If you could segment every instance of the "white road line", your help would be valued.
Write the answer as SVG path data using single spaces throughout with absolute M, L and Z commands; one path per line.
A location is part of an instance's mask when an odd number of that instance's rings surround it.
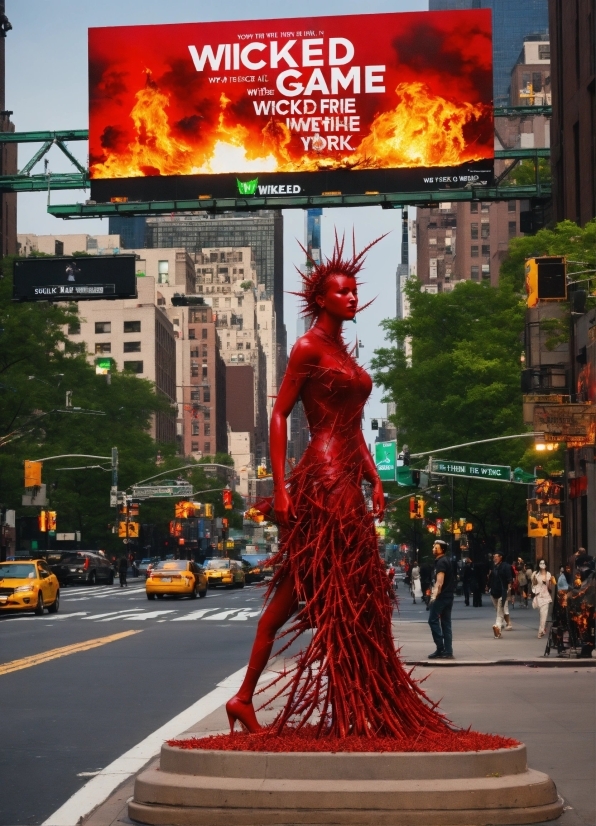
M 140 770 L 153 758 L 158 755 L 164 741 L 178 736 L 206 717 L 230 699 L 239 688 L 246 669 L 242 668 L 218 684 L 216 688 L 185 710 L 173 718 L 127 752 L 120 756 L 86 784 L 57 810 L 45 820 L 42 826 L 76 826 L 91 812 L 104 802 L 125 781 Z
M 230 617 L 230 621 L 246 621 L 251 617 L 255 617 L 260 615 L 262 611 L 250 611 L 247 609 L 242 609 L 236 616 Z
M 176 609 L 172 609 L 168 610 L 164 610 L 148 612 L 143 614 L 138 614 L 131 616 L 127 616 L 122 619 L 132 621 L 143 621 L 155 618 L 159 616 L 167 614 L 176 613 Z M 101 620 L 101 622 L 105 622 L 110 620 Z
M 66 613 L 56 614 L 47 616 L 47 619 L 52 620 L 59 620 L 68 619 L 74 617 L 86 617 L 87 612 L 83 611 L 78 611 L 80 612 Z
M 171 619 L 170 622 L 192 621 L 201 619 L 208 613 L 212 611 L 219 610 L 215 608 L 209 609 L 204 609 L 191 612 L 183 616 L 176 618 Z
M 240 609 L 233 609 L 229 610 L 226 610 L 216 614 L 214 614 L 208 617 L 205 617 L 205 620 L 219 620 L 226 619 L 232 614 L 236 613 Z
M 140 608 L 133 608 L 131 609 L 127 609 L 101 614 L 91 615 L 84 618 L 90 620 L 99 620 L 108 617 L 116 615 L 128 614 L 134 612 L 144 610 Z

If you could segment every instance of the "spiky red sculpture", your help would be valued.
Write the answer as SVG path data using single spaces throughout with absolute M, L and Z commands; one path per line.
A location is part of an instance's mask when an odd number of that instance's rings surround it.
M 274 513 L 281 532 L 280 550 L 274 560 L 277 569 L 267 595 L 243 686 L 227 705 L 231 726 L 238 719 L 250 732 L 260 731 L 252 701 L 257 682 L 270 656 L 277 632 L 292 617 L 281 651 L 306 630 L 313 633 L 309 643 L 294 660 L 285 679 L 286 704 L 269 732 L 281 736 L 314 724 L 316 737 L 411 738 L 424 732 L 425 737 L 442 736 L 449 730 L 447 724 L 400 662 L 394 643 L 391 621 L 395 598 L 378 552 L 374 518 L 384 515 L 383 488 L 361 432 L 361 413 L 373 386 L 370 378 L 349 353 L 341 337 L 342 323 L 353 319 L 358 309 L 356 276 L 362 267 L 366 250 L 344 259 L 344 242 L 337 239 L 332 257 L 303 275 L 303 312 L 315 320 L 310 330 L 295 343 L 273 412 L 271 424 L 271 457 L 274 482 Z M 299 397 L 303 403 L 311 434 L 310 445 L 289 479 L 285 479 L 287 418 Z M 363 479 L 372 484 L 373 512 L 367 510 L 361 488 Z

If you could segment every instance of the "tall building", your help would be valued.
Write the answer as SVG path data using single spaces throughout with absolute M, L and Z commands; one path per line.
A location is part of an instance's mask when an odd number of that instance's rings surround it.
M 556 221 L 569 219 L 583 225 L 596 216 L 596 0 L 550 0 L 550 13 L 552 61 L 553 133 L 551 158 L 553 178 L 553 216 Z
M 494 67 L 493 84 L 495 105 L 505 105 L 509 104 L 511 73 L 520 53 L 524 41 L 534 35 L 541 39 L 548 35 L 548 0 L 479 0 L 429 0 L 429 11 L 465 9 L 490 8 L 493 13 L 493 63 Z M 569 5 L 568 0 L 561 0 L 561 4 Z
M 122 247 L 126 249 L 146 247 L 146 225 L 147 219 L 143 216 L 109 216 L 109 234 L 120 235 Z
M 283 218 L 280 210 L 269 210 L 250 214 L 238 213 L 228 213 L 220 215 L 176 215 L 147 218 L 147 246 L 159 248 L 170 247 L 182 247 L 192 254 L 198 253 L 205 248 L 251 247 L 259 283 L 264 284 L 266 292 L 274 299 L 278 337 L 278 341 L 285 340 L 283 332 Z

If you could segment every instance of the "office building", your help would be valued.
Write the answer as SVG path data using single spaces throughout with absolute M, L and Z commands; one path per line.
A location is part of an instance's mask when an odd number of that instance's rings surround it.
M 146 246 L 146 217 L 142 216 L 109 216 L 109 234 L 114 235 L 119 235 L 121 239 L 121 244 L 124 249 L 141 248 Z
M 553 217 L 556 222 L 569 219 L 583 226 L 596 215 L 596 0 L 550 0 L 551 49 L 553 114 L 552 131 Z
M 532 37 L 547 39 L 548 31 L 548 0 L 489 0 L 429 0 L 429 11 L 489 8 L 493 11 L 493 62 L 494 70 L 493 79 L 494 101 L 495 105 L 508 105 L 510 97 L 510 86 L 512 69 L 517 61 L 525 39 Z M 565 6 L 569 5 L 568 0 L 560 0 Z

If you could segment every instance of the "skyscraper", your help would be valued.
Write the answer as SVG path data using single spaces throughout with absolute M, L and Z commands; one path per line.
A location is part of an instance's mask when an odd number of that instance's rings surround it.
M 507 105 L 509 101 L 509 92 L 511 73 L 521 51 L 524 41 L 533 37 L 537 39 L 548 39 L 548 0 L 472 0 L 429 0 L 429 10 L 434 11 L 485 8 L 493 9 L 493 53 L 494 71 L 493 84 L 495 105 Z

